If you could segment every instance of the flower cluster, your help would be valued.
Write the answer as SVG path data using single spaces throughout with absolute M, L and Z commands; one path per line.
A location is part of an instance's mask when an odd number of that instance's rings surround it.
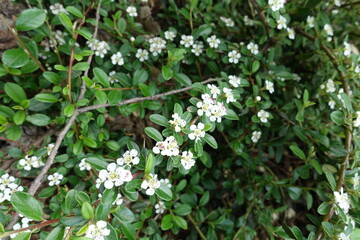
M 221 16 L 220 19 L 221 20 L 224 22 L 227 27 L 234 27 L 235 25 L 234 21 L 230 18 L 228 18 Z
M 6 173 L 7 174 L 3 174 L 0 178 L 0 203 L 6 201 L 10 201 L 11 197 L 12 194 L 17 191 L 22 191 L 24 190 L 23 187 L 18 184 L 16 178 L 13 177 Z
M 89 226 L 86 231 L 85 236 L 86 237 L 95 240 L 105 240 L 106 236 L 110 235 L 110 231 L 107 227 L 107 222 L 101 220 L 99 221 L 98 221 L 94 224 L 89 225 Z
M 286 0 L 269 0 L 268 4 L 269 4 L 271 9 L 273 10 L 271 11 L 277 11 L 284 7 L 284 5 L 286 2 Z
M 138 151 L 135 149 L 131 149 L 129 152 L 129 150 L 124 153 L 122 157 L 117 159 L 117 164 L 121 166 L 125 165 L 129 165 L 133 164 L 134 165 L 138 164 L 140 160 L 139 157 Z
M 125 169 L 123 166 L 119 166 L 115 163 L 112 163 L 108 164 L 107 169 L 104 169 L 100 170 L 98 178 L 96 181 L 96 186 L 98 189 L 103 182 L 106 189 L 111 189 L 115 186 L 117 187 L 122 185 L 124 182 L 128 182 L 132 180 L 133 179 L 132 175 L 130 171 Z
M 29 227 L 29 222 L 33 220 L 28 218 L 27 218 L 20 214 L 20 217 L 24 217 L 20 220 L 21 221 L 17 223 L 13 226 L 13 230 L 16 230 L 24 228 Z M 19 233 L 15 233 L 10 235 L 10 238 L 15 238 L 18 234 Z M 27 231 L 22 231 L 25 232 L 30 232 L 30 230 L 25 230 Z
M 170 136 L 165 139 L 165 140 L 161 142 L 157 142 L 154 148 L 153 147 L 153 151 L 155 154 L 159 154 L 159 153 L 164 156 L 175 156 L 179 155 L 179 146 L 174 136 Z
M 200 116 L 206 115 L 205 116 L 209 117 L 210 121 L 215 122 L 215 121 L 220 122 L 222 121 L 222 117 L 226 115 L 226 109 L 223 103 L 222 102 L 218 102 L 212 98 L 209 94 L 203 94 L 201 95 L 202 101 L 199 101 L 196 105 L 198 109 L 196 113 Z
M 54 3 L 53 5 L 50 5 L 50 9 L 52 13 L 52 14 L 57 15 L 60 13 L 68 14 L 67 10 L 66 10 L 62 4 L 58 3 Z
M 109 49 L 110 51 L 110 46 L 104 41 L 100 41 L 96 39 L 92 41 L 87 41 L 87 44 L 90 49 L 94 51 L 95 55 L 101 57 L 99 58 L 104 58 L 108 51 Z
M 350 200 L 348 194 L 344 192 L 343 187 L 342 189 L 341 187 L 340 192 L 335 191 L 334 193 L 335 199 L 336 204 L 338 205 L 340 209 L 342 209 L 345 214 L 347 214 L 350 208 Z
M 149 51 L 153 54 L 151 55 L 156 56 L 160 54 L 161 54 L 162 50 L 166 48 L 166 41 L 159 37 L 155 37 L 150 39 L 149 40 L 150 46 Z
M 252 135 L 251 139 L 253 143 L 257 143 L 261 136 L 261 131 L 255 131 L 251 133 L 253 134 Z
M 41 158 L 34 156 L 29 157 L 31 156 L 26 155 L 23 159 L 21 159 L 20 158 L 19 165 L 23 167 L 24 170 L 29 171 L 33 168 L 39 168 L 43 166 L 44 166 L 44 164 L 41 160 Z
M 186 125 L 186 121 L 181 118 L 177 113 L 174 113 L 172 116 L 173 119 L 171 120 L 169 120 L 169 122 L 174 128 L 175 132 L 181 132 L 181 131 Z
M 146 194 L 150 196 L 153 195 L 154 195 L 156 189 L 160 187 L 161 183 L 158 179 L 157 176 L 157 174 L 153 174 L 151 173 L 146 176 L 141 185 L 141 188 L 145 190 L 146 190 Z

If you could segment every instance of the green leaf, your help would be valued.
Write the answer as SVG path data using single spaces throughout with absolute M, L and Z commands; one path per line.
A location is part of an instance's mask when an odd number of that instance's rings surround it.
M 210 192 L 208 191 L 206 191 L 200 199 L 199 201 L 199 205 L 202 206 L 206 205 L 209 201 L 210 197 Z
M 259 61 L 255 60 L 252 64 L 252 73 L 254 73 L 260 68 L 260 64 Z
M 184 218 L 177 216 L 174 215 L 173 218 L 174 223 L 181 228 L 185 230 L 187 230 L 188 227 L 187 224 L 186 220 Z
M 173 74 L 175 79 L 175 80 L 179 82 L 181 84 L 185 86 L 191 86 L 192 84 L 191 79 L 186 75 L 182 73 L 175 73 Z
M 59 82 L 59 77 L 60 79 L 59 75 L 53 72 L 44 72 L 43 75 L 45 79 L 54 84 L 58 84 Z
M 290 198 L 294 200 L 298 200 L 300 197 L 302 193 L 302 189 L 301 189 L 297 187 L 289 187 L 288 189 Z
M 227 113 L 225 116 L 226 119 L 233 120 L 239 120 L 239 118 L 235 112 L 231 109 L 229 109 L 228 108 Z
M 120 226 L 121 230 L 125 236 L 130 240 L 134 240 L 135 238 L 135 229 L 133 225 L 129 223 L 124 223 L 120 224 Z
M 83 18 L 84 16 L 82 12 L 80 10 L 73 6 L 70 6 L 66 7 L 66 10 L 75 16 L 79 18 Z
M 33 125 L 40 126 L 45 126 L 49 124 L 51 120 L 47 115 L 41 114 L 33 114 L 35 115 L 30 115 L 26 117 L 26 119 L 27 121 L 32 123 Z
M 45 240 L 63 240 L 64 236 L 64 227 L 57 226 L 59 227 L 54 228 L 49 234 L 46 238 Z
M 84 137 L 83 140 L 84 144 L 89 147 L 94 148 L 98 147 L 97 146 L 96 140 L 95 142 L 92 138 L 88 137 Z
M 72 69 L 75 70 L 81 71 L 85 71 L 89 69 L 90 67 L 89 63 L 85 62 L 78 62 L 80 63 L 76 63 L 73 67 Z
M 12 239 L 15 240 L 30 240 L 31 236 L 31 232 L 23 232 L 19 233 L 15 238 Z
M 25 121 L 25 117 L 26 117 L 25 111 L 21 110 L 19 111 L 18 111 L 14 114 L 13 119 L 13 120 L 16 125 L 20 125 Z
M 44 10 L 41 10 L 36 8 L 33 8 L 22 11 L 18 18 L 16 22 L 16 29 L 22 31 L 27 31 L 35 29 L 39 27 L 44 23 L 46 18 L 46 14 Z
M 336 187 L 336 181 L 334 176 L 333 173 L 328 170 L 324 170 L 324 172 L 329 183 L 333 191 L 335 191 Z
M 297 145 L 294 144 L 290 146 L 290 148 L 294 154 L 300 158 L 300 159 L 304 160 L 306 159 L 306 155 L 304 153 Z
M 333 237 L 334 233 L 334 226 L 329 222 L 322 222 L 322 227 L 327 235 L 330 237 Z
M 130 223 L 134 221 L 135 221 L 135 216 L 133 212 L 129 209 L 123 206 L 121 206 L 119 210 L 113 213 L 113 215 L 119 219 L 122 223 L 125 222 Z
M 165 231 L 171 229 L 173 226 L 173 221 L 172 223 L 173 218 L 172 215 L 168 214 L 169 215 L 165 215 L 162 220 L 161 225 L 161 229 Z
M 163 141 L 163 138 L 160 132 L 154 128 L 152 127 L 147 127 L 144 129 L 146 134 L 151 138 L 158 142 Z
M 67 14 L 61 12 L 61 13 L 58 14 L 60 21 L 64 27 L 65 27 L 68 32 L 72 33 L 73 31 L 73 25 L 70 18 Z
M 207 133 L 206 133 L 204 138 L 205 142 L 209 144 L 212 148 L 217 149 L 218 147 L 218 145 L 214 137 Z
M 95 77 L 95 81 L 96 80 L 101 84 L 104 86 L 109 87 L 110 85 L 109 79 L 107 74 L 101 69 L 96 67 L 96 68 L 93 69 L 93 73 Z
M 45 93 L 40 93 L 35 96 L 35 99 L 41 102 L 54 103 L 58 101 L 58 97 L 55 96 L 51 94 Z
M 123 18 L 119 18 L 117 22 L 117 27 L 120 33 L 123 33 L 126 29 L 127 23 L 126 25 L 126 20 Z
M 66 117 L 70 117 L 74 114 L 75 110 L 75 106 L 71 104 L 67 106 L 64 108 L 64 114 Z
M 48 198 L 53 195 L 56 189 L 56 187 L 54 186 L 49 186 L 51 187 L 47 187 L 42 190 L 41 191 L 38 195 L 39 198 Z
M 29 62 L 29 58 L 25 51 L 23 49 L 19 48 L 15 49 L 11 49 L 7 50 L 3 53 L 1 60 L 2 59 L 3 64 L 9 67 L 14 68 L 19 68 L 25 65 Z
M 155 193 L 156 193 L 157 196 L 161 199 L 166 201 L 170 201 L 172 198 L 173 197 L 171 189 L 165 184 L 163 183 L 161 183 L 160 187 L 156 189 Z
M 42 208 L 38 200 L 37 200 L 31 195 L 27 193 L 18 191 L 11 195 L 11 203 L 17 212 L 21 213 L 22 214 L 26 217 L 37 221 L 41 221 L 43 213 Z
M 139 69 L 135 71 L 133 78 L 133 86 L 137 86 L 139 83 L 143 83 L 144 82 L 148 79 L 149 75 L 147 71 L 143 69 Z
M 203 154 L 203 146 L 201 141 L 199 140 L 197 141 L 195 141 L 195 150 L 198 156 L 202 156 Z
M 321 215 L 325 215 L 329 212 L 330 208 L 330 204 L 328 202 L 324 202 L 317 208 L 317 212 Z
M 94 210 L 91 204 L 87 202 L 84 202 L 82 205 L 81 211 L 82 215 L 85 219 L 89 219 L 89 220 L 94 218 Z
M 162 126 L 167 127 L 171 126 L 170 125 L 168 121 L 164 116 L 157 114 L 153 114 L 151 115 L 150 116 L 150 120 L 155 123 Z
M 146 160 L 145 171 L 144 169 L 144 174 L 149 174 L 154 168 L 155 159 L 153 154 L 150 151 Z
M 108 100 L 109 104 L 115 105 L 120 103 L 119 102 L 122 100 L 122 91 L 119 91 L 113 90 L 109 92 L 108 96 Z
M 167 80 L 168 80 L 172 78 L 173 76 L 173 70 L 168 66 L 162 66 L 162 75 L 166 81 Z
M 184 216 L 189 215 L 192 211 L 191 206 L 186 204 L 183 204 L 177 207 L 173 210 L 177 215 Z
M 342 125 L 343 123 L 344 118 L 344 114 L 340 111 L 333 111 L 330 115 L 331 120 L 336 124 L 338 125 Z
M 291 228 L 291 230 L 292 232 L 296 238 L 296 240 L 303 240 L 303 235 L 301 231 L 298 227 L 294 226 Z
M 5 133 L 8 139 L 15 141 L 19 139 L 22 133 L 22 131 L 20 127 L 16 125 L 14 125 L 12 126 L 5 131 Z
M 15 102 L 20 104 L 22 101 L 27 99 L 26 95 L 22 87 L 17 84 L 8 82 L 8 83 L 5 84 L 4 89 L 5 93 Z
M 95 94 L 96 99 L 98 100 L 100 104 L 105 104 L 107 101 L 107 96 L 105 92 L 103 91 L 96 91 Z
M 62 208 L 63 211 L 68 215 L 72 212 L 72 208 L 73 209 L 76 207 L 77 203 L 76 199 L 77 191 L 73 189 L 72 189 L 66 194 L 64 204 Z

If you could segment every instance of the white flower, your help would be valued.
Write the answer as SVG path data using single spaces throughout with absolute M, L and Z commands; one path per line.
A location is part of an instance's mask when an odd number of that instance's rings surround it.
M 208 84 L 207 86 L 210 91 L 211 94 L 213 98 L 218 98 L 216 97 L 220 94 L 220 90 L 216 85 L 212 84 Z
M 23 166 L 23 169 L 27 171 L 30 171 L 32 168 L 33 159 L 31 158 L 38 158 L 34 156 L 32 157 L 30 157 L 26 155 L 24 159 L 20 159 L 19 164 L 19 165 Z
M 197 141 L 204 137 L 205 137 L 205 131 L 203 131 L 203 130 L 205 126 L 205 125 L 201 122 L 196 125 L 192 125 L 191 124 L 190 129 L 192 132 L 188 135 L 189 139 Z
M 288 35 L 289 39 L 294 40 L 295 38 L 295 32 L 293 28 L 287 28 Z
M 245 15 L 243 20 L 244 20 L 245 27 L 246 26 L 253 26 L 254 25 L 254 21 L 251 19 L 246 15 Z
M 155 37 L 150 39 L 149 40 L 150 46 L 149 50 L 153 55 L 154 56 L 158 56 L 156 55 L 161 54 L 162 50 L 166 48 L 166 41 L 159 37 Z
M 209 117 L 211 116 L 211 108 L 215 103 L 214 101 L 209 94 L 202 94 L 201 96 L 203 100 L 203 101 L 198 102 L 196 106 L 197 106 L 198 110 L 197 109 L 197 114 L 200 116 L 204 115 L 204 114 Z
M 360 178 L 358 173 L 356 173 L 352 179 L 353 183 L 353 187 L 356 191 L 359 187 L 360 185 Z M 360 113 L 359 114 L 360 116 Z
M 343 53 L 345 57 L 350 57 L 352 52 L 352 49 L 350 44 L 346 42 L 344 42 L 344 53 Z
M 211 106 L 210 111 L 211 115 L 210 116 L 210 120 L 211 122 L 215 122 L 216 121 L 220 123 L 222 121 L 222 117 L 226 115 L 227 111 L 223 103 L 221 102 L 217 102 L 217 103 Z
M 256 96 L 255 100 L 258 102 L 262 101 L 261 100 L 261 96 Z
M 272 11 L 277 11 L 284 7 L 284 5 L 286 2 L 286 0 L 269 0 L 269 2 L 268 2 Z
M 184 151 L 183 153 L 182 151 L 181 159 L 181 163 L 184 168 L 184 169 L 188 170 L 189 169 L 195 165 L 195 162 L 193 154 L 191 151 Z
M 163 214 L 166 209 L 165 205 L 163 201 L 159 201 L 155 206 L 155 213 L 158 214 Z
M 226 103 L 235 102 L 236 102 L 236 98 L 235 100 L 232 90 L 228 88 L 225 87 L 222 89 L 223 91 L 226 99 Z
M 333 100 L 330 100 L 328 103 L 328 104 L 330 108 L 330 109 L 334 109 L 336 104 L 337 103 Z
M 231 63 L 237 64 L 238 63 L 241 56 L 242 55 L 235 50 L 232 50 L 232 51 L 228 53 L 229 61 Z
M 87 44 L 90 49 L 94 51 L 95 55 L 101 57 L 99 58 L 104 58 L 105 55 L 110 48 L 110 46 L 104 41 L 99 42 L 101 41 L 95 39 L 94 41 L 87 41 Z
M 220 19 L 224 22 L 227 27 L 234 27 L 235 25 L 234 21 L 230 18 L 222 17 L 221 15 Z
M 65 32 L 59 30 L 55 30 L 57 31 L 53 32 L 53 35 L 56 40 L 56 42 L 60 45 L 62 45 L 66 43 L 65 38 L 68 34 Z M 49 42 L 51 43 L 51 47 L 54 48 L 54 42 Z
M 125 165 L 129 165 L 131 164 L 135 165 L 139 163 L 140 160 L 138 156 L 139 156 L 138 151 L 135 149 L 131 149 L 129 152 L 129 150 L 124 153 L 122 157 L 117 159 L 117 164 L 119 164 L 121 166 L 125 164 Z
M 110 230 L 106 228 L 107 224 L 107 222 L 100 220 L 101 221 L 97 221 L 96 224 L 93 224 L 89 225 L 85 234 L 85 237 L 90 238 L 94 240 L 105 240 L 105 237 L 109 235 L 110 235 Z
M 186 47 L 189 47 L 193 45 L 194 44 L 194 40 L 193 36 L 189 35 L 182 35 L 181 38 L 180 44 Z
M 169 123 L 174 126 L 175 132 L 181 132 L 181 131 L 186 125 L 186 121 L 181 118 L 177 113 L 174 113 L 172 116 L 173 119 L 168 121 L 170 122 Z
M 59 185 L 64 176 L 63 175 L 56 172 L 57 173 L 55 173 L 51 175 L 49 175 L 47 179 L 49 180 L 49 186 Z
M 118 80 L 116 76 L 116 72 L 115 71 L 111 71 L 109 74 L 109 80 L 111 84 L 115 84 L 113 83 L 118 82 Z
M 339 238 L 338 236 L 338 240 L 350 240 L 350 235 L 348 236 L 344 233 L 340 233 Z
M 307 25 L 311 28 L 313 28 L 314 27 L 315 17 L 311 16 L 308 16 L 307 19 Z
M 261 131 L 254 131 L 252 134 L 252 135 L 251 139 L 253 143 L 257 143 L 261 136 Z
M 169 179 L 165 178 L 167 179 L 160 179 L 160 183 L 164 183 L 166 185 L 170 188 L 172 187 L 172 184 L 171 184 Z
M 136 8 L 133 6 L 129 6 L 126 10 L 126 11 L 129 15 L 129 16 L 133 17 L 137 17 L 138 15 Z
M 287 21 L 285 17 L 282 16 L 281 15 L 277 21 L 277 29 L 281 30 L 282 29 L 286 29 L 287 27 Z
M 121 52 L 117 52 L 117 53 L 112 55 L 111 58 L 113 66 L 114 65 L 118 65 L 120 66 L 124 64 L 124 60 L 122 56 Z
M 153 151 L 155 154 L 159 154 L 159 153 L 164 156 L 175 156 L 179 155 L 179 147 L 177 142 L 174 136 L 170 136 L 166 138 L 165 141 L 161 142 L 157 142 L 154 148 L 153 147 Z
M 174 32 L 169 30 L 170 31 L 167 31 L 164 33 L 165 39 L 172 41 L 173 41 L 176 36 L 176 32 L 175 34 Z
M 6 173 L 7 174 L 3 174 L 0 179 L 0 203 L 5 201 L 9 201 L 11 200 L 11 196 L 14 192 L 18 191 L 22 191 L 24 190 L 23 187 L 15 183 L 16 179 L 12 176 Z
M 354 70 L 355 73 L 360 73 L 360 65 L 357 65 Z
M 247 46 L 247 48 L 251 53 L 255 55 L 259 52 L 258 47 L 258 45 L 252 42 L 250 42 Z
M 63 7 L 63 5 L 59 3 L 54 3 L 56 4 L 50 5 L 50 9 L 52 13 L 52 14 L 57 15 L 60 13 L 63 13 L 68 14 L 67 10 Z
M 257 115 L 260 119 L 261 122 L 266 123 L 268 122 L 268 117 L 269 119 L 270 115 L 267 111 L 261 110 L 257 113 Z
M 327 35 L 329 36 L 333 36 L 333 29 L 331 25 L 329 24 L 325 24 L 324 27 L 324 29 Z
M 342 5 L 342 1 L 340 0 L 334 0 L 334 2 L 335 6 L 340 7 Z
M 53 150 L 53 149 L 55 145 L 52 143 L 50 144 L 48 144 L 47 149 L 47 154 L 50 155 L 52 150 Z
M 124 182 L 128 182 L 132 180 L 132 175 L 130 171 L 123 168 L 124 167 L 119 167 L 114 163 L 110 163 L 107 167 L 106 171 L 105 169 L 104 169 L 99 172 L 99 179 L 101 179 L 97 182 L 101 183 L 99 184 L 104 183 L 104 188 L 110 189 L 114 187 L 115 186 L 119 186 L 123 184 Z
M 86 158 L 83 158 L 80 163 L 79 166 L 80 170 L 82 171 L 86 170 L 90 171 L 91 169 L 92 168 L 90 163 L 86 162 Z
M 145 190 L 146 190 L 146 194 L 150 196 L 153 195 L 154 195 L 156 189 L 160 187 L 161 183 L 157 178 L 157 174 L 153 174 L 151 173 L 146 176 L 146 177 L 143 181 L 141 185 L 141 188 Z
M 353 122 L 354 127 L 360 127 L 360 111 L 358 111 L 354 114 L 356 114 L 356 118 Z
M 332 79 L 328 79 L 327 83 L 326 84 L 326 92 L 328 93 L 332 93 L 336 91 L 335 85 Z
M 265 86 L 266 90 L 268 90 L 271 94 L 274 93 L 274 83 L 267 80 L 265 82 Z
M 219 41 L 221 40 L 217 38 L 216 35 L 212 35 L 212 36 L 207 38 L 207 41 L 209 45 L 212 48 L 216 48 L 214 49 L 218 48 L 219 45 L 221 41 Z
M 6 189 L 4 188 L 7 188 L 10 184 L 15 182 L 15 178 L 6 173 L 7 174 L 3 174 L 0 179 L 0 190 L 2 191 Z
M 233 75 L 229 75 L 229 82 L 232 86 L 236 88 L 237 87 L 240 85 L 241 81 L 239 77 Z
M 136 58 L 140 59 L 139 60 L 139 61 L 144 62 L 146 60 L 148 60 L 149 56 L 148 58 L 149 54 L 148 51 L 145 49 L 138 49 L 136 54 Z
M 349 210 L 350 206 L 350 200 L 347 193 L 344 193 L 343 189 L 341 186 L 340 192 L 335 191 L 334 193 L 335 199 L 336 204 L 342 209 L 345 214 L 347 214 Z
M 123 203 L 123 199 L 121 194 L 119 192 L 114 202 L 113 201 L 113 205 L 115 205 L 119 206 Z
M 199 56 L 201 54 L 204 47 L 202 42 L 196 42 L 196 43 L 192 45 L 192 47 L 191 52 L 195 54 L 197 56 Z

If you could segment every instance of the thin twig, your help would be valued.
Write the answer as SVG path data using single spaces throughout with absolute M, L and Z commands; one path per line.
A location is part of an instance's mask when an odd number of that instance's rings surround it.
M 197 231 L 201 238 L 201 239 L 205 240 L 207 239 L 198 226 L 198 225 L 192 217 L 191 215 L 188 215 L 188 218 L 192 223 Z
M 60 221 L 60 219 L 53 219 L 55 220 L 51 220 L 45 221 L 41 223 L 33 225 L 28 227 L 15 230 L 7 232 L 5 232 L 1 234 L 0 235 L 1 238 L 4 238 L 16 233 L 19 233 L 27 230 L 34 229 L 38 229 L 52 224 L 56 223 Z

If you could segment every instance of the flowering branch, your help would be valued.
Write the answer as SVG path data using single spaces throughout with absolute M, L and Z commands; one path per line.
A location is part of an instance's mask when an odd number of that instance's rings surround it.
M 339 192 L 343 185 L 345 180 L 345 174 L 349 160 L 351 152 L 352 134 L 352 126 L 346 126 L 345 133 L 346 134 L 345 141 L 345 149 L 347 153 L 342 162 L 340 167 L 338 179 L 336 189 L 337 192 Z M 345 93 L 350 97 L 350 90 L 348 86 L 347 81 L 345 74 L 341 71 L 340 66 L 331 50 L 323 43 L 321 42 L 320 47 L 325 53 L 335 68 L 338 73 L 340 78 L 342 81 L 342 85 Z M 327 222 L 331 219 L 335 211 L 336 206 L 334 201 L 331 205 L 330 209 L 321 222 Z M 316 41 L 316 38 L 302 30 L 300 27 L 296 27 L 296 31 L 303 36 L 307 38 L 312 41 Z M 323 230 L 322 228 L 319 228 L 314 239 L 319 240 L 322 238 Z

